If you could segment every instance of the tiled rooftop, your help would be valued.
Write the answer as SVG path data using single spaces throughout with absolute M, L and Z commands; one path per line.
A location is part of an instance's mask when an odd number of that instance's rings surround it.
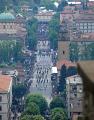
M 0 93 L 4 92 L 8 92 L 12 79 L 10 76 L 6 75 L 0 75 Z
M 61 60 L 57 62 L 57 66 L 56 64 L 58 70 L 60 70 L 63 64 L 64 66 L 64 63 L 66 67 L 75 66 L 77 65 L 71 62 L 72 61 L 65 60 Z

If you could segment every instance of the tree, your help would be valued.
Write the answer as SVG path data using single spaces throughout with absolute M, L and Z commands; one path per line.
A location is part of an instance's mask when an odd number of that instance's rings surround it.
M 72 76 L 77 74 L 77 68 L 74 66 L 70 66 L 67 70 L 67 77 Z
M 13 94 L 14 98 L 20 99 L 21 98 L 25 95 L 27 91 L 27 87 L 26 86 L 22 84 L 17 84 L 19 85 L 14 85 L 13 88 Z
M 20 42 L 18 42 L 15 40 L 10 40 L 6 41 L 0 41 L 0 62 L 2 62 L 9 63 L 11 60 L 12 57 L 14 60 L 15 61 L 17 61 L 21 58 L 19 57 L 21 54 L 21 50 L 22 46 Z
M 34 3 L 38 5 L 40 5 L 41 0 L 34 0 Z
M 35 116 L 29 115 L 25 115 L 20 117 L 22 118 L 19 120 L 45 120 L 44 117 L 43 117 L 40 115 L 33 115 Z
M 78 56 L 79 50 L 78 43 L 76 42 L 71 42 L 69 47 L 70 51 L 70 60 L 73 62 L 78 61 Z
M 37 19 L 33 18 L 31 19 L 33 20 L 28 20 L 27 23 L 27 34 L 28 32 L 27 38 L 29 46 L 29 49 L 34 50 L 35 50 L 37 43 L 37 39 L 36 35 L 37 31 L 37 27 L 38 23 Z
M 1 13 L 4 12 L 5 8 L 5 4 L 6 5 L 4 0 L 0 0 L 0 11 Z
M 25 115 L 20 117 L 22 118 L 19 120 L 32 120 L 32 116 L 30 115 Z
M 58 43 L 57 45 L 58 41 L 59 27 L 59 15 L 61 14 L 58 13 L 54 15 L 52 19 L 49 23 L 49 37 L 51 44 L 51 48 L 53 49 L 57 49 Z
M 38 13 L 38 9 L 37 5 L 34 5 L 33 8 L 33 14 L 37 14 Z
M 67 120 L 66 117 L 66 115 L 63 109 L 64 108 L 54 108 L 53 110 L 52 108 L 51 115 L 51 120 Z
M 54 1 L 50 0 L 41 0 L 40 5 L 40 6 L 44 6 L 47 10 L 51 9 L 49 10 L 56 10 L 56 8 L 54 4 Z
M 47 108 L 48 107 L 47 102 L 45 99 L 45 98 L 38 94 L 29 94 L 26 99 L 26 104 L 27 106 L 32 102 L 36 103 L 39 107 L 41 115 L 42 114 L 43 114 Z
M 63 100 L 59 97 L 55 97 L 55 99 L 54 97 L 50 104 L 50 109 L 52 109 L 58 107 L 64 108 Z
M 28 107 L 27 105 L 24 113 L 24 114 L 31 115 L 36 115 L 40 114 L 40 112 L 39 107 L 36 103 L 32 102 L 28 104 Z
M 60 73 L 59 84 L 58 89 L 60 92 L 64 91 L 66 86 L 66 82 L 65 78 L 67 77 L 66 72 L 67 74 L 67 70 L 65 65 L 66 64 L 62 65 Z
M 67 1 L 66 0 L 62 0 L 58 7 L 57 11 L 59 11 L 60 12 L 64 10 L 64 7 L 68 5 Z
M 86 53 L 88 56 L 88 60 L 94 60 L 94 42 L 93 42 L 89 44 L 88 43 Z
M 43 117 L 40 115 L 35 115 L 34 117 L 33 115 L 33 120 L 45 120 L 44 117 Z

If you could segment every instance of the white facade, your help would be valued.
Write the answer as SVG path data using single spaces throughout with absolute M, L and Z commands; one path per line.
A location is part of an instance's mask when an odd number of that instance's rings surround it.
M 51 20 L 54 14 L 54 12 L 44 12 L 40 13 L 39 12 L 36 16 L 35 14 L 35 18 L 39 20 L 37 21 L 41 21 L 46 22 Z
M 57 74 L 58 73 L 57 68 L 58 67 L 52 67 L 52 72 L 50 73 L 55 74 Z

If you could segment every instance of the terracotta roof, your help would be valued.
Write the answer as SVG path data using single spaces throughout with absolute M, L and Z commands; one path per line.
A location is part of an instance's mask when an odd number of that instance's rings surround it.
M 12 80 L 12 78 L 8 75 L 0 75 L 0 93 L 3 92 L 8 92 L 10 85 L 10 84 Z
M 94 1 L 89 1 L 87 5 L 90 7 L 91 6 L 93 6 L 94 8 Z
M 57 65 L 57 69 L 60 70 L 63 64 L 64 65 L 65 63 L 66 67 L 75 66 L 77 65 L 71 62 L 72 61 L 64 60 L 60 60 L 62 61 L 58 61 L 56 67 Z

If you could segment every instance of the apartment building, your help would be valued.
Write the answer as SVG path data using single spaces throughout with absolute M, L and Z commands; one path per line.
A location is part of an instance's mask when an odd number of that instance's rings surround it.
M 94 11 L 90 10 L 85 10 L 87 11 L 79 11 L 79 17 L 76 18 L 75 21 L 76 26 L 78 29 L 79 30 L 83 33 L 90 33 L 94 32 Z
M 73 76 L 67 77 L 66 80 L 66 96 L 67 106 L 68 114 L 68 118 L 73 120 L 75 117 L 75 120 L 77 120 L 78 116 L 81 115 L 82 111 L 82 107 L 83 93 L 83 86 L 81 78 L 79 75 L 75 75 Z
M 11 116 L 11 111 L 12 97 L 12 78 L 10 76 L 6 75 L 0 75 L 0 120 L 10 120 Z

